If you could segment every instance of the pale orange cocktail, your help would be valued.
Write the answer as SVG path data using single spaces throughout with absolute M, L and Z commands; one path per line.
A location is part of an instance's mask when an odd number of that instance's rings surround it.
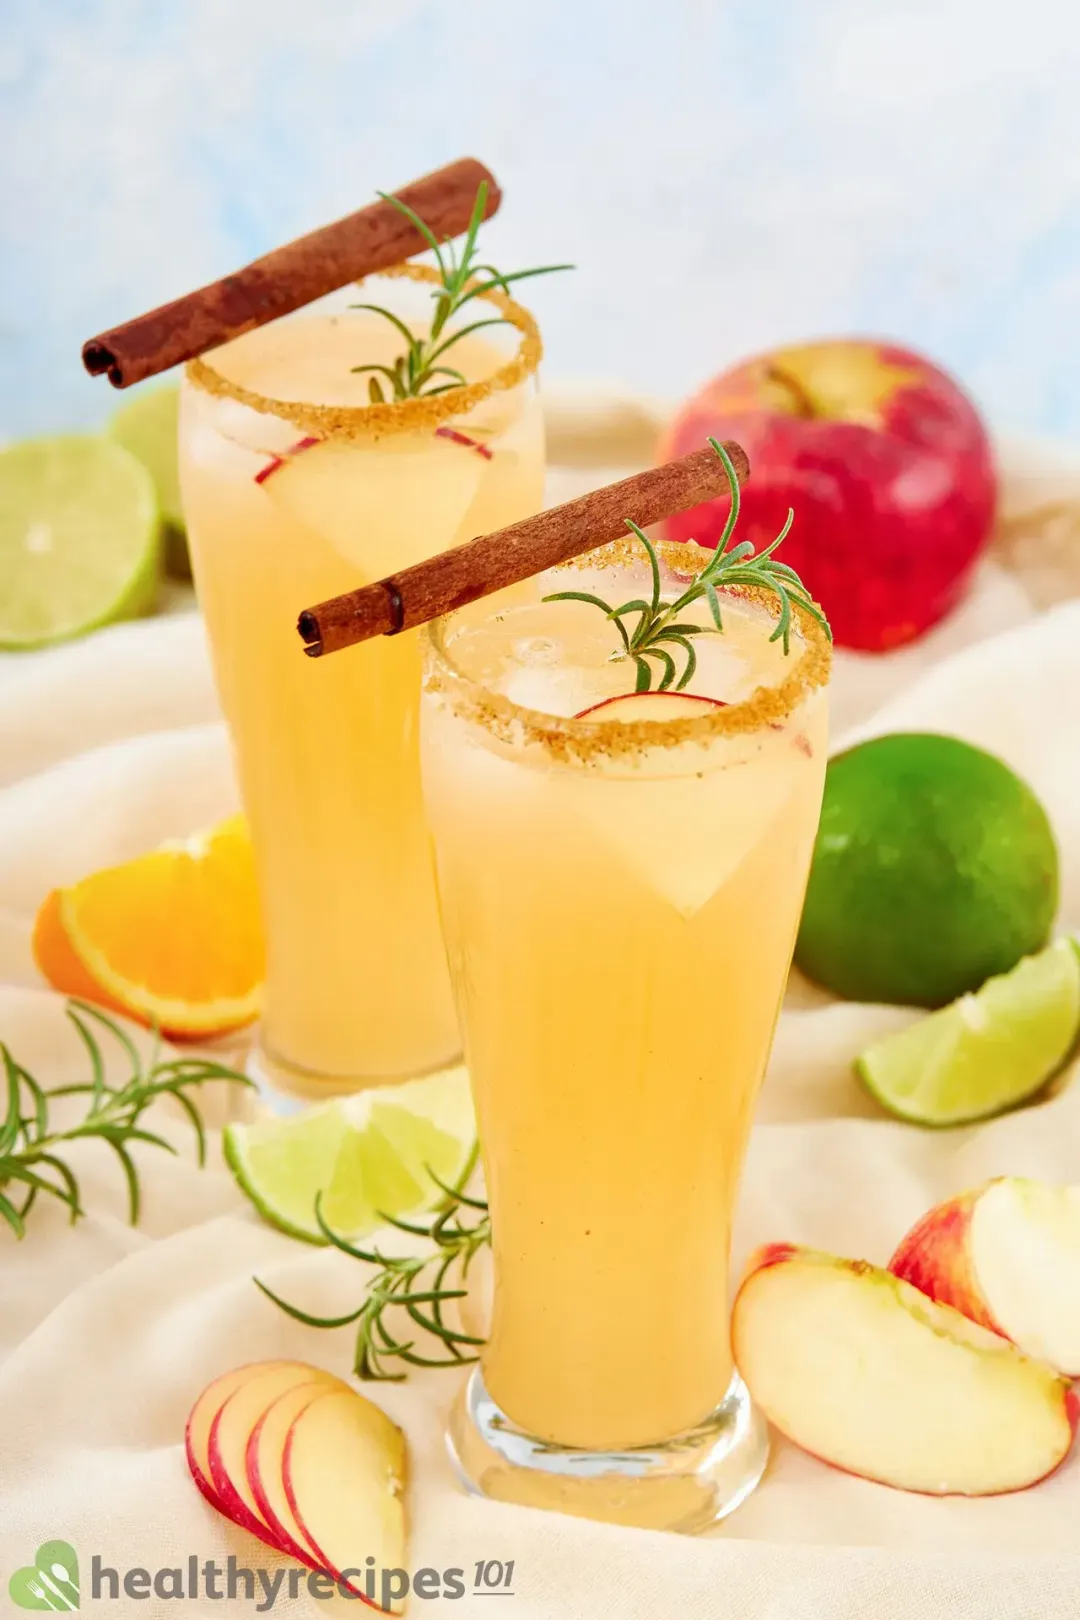
M 195 575 L 256 852 L 267 938 L 268 966 L 261 1066 L 283 1090 L 309 1095 L 423 1073 L 453 1060 L 460 1047 L 437 914 L 418 764 L 419 637 L 410 632 L 328 660 L 305 659 L 295 628 L 299 608 L 365 583 L 534 511 L 542 499 L 543 429 L 532 372 L 540 346 L 529 316 L 496 292 L 491 299 L 516 322 L 509 347 L 476 333 L 455 345 L 452 362 L 468 384 L 428 398 L 373 404 L 364 365 L 391 364 L 403 345 L 393 325 L 374 314 L 339 306 L 317 308 L 249 333 L 189 367 L 182 402 L 181 473 Z M 405 319 L 426 319 L 405 303 Z
M 465 1478 L 488 1494 L 658 1527 L 694 1529 L 721 1516 L 754 1484 L 764 1462 L 764 1437 L 731 1364 L 727 1270 L 733 1209 L 754 1106 L 788 973 L 820 807 L 826 753 L 828 648 L 822 629 L 798 615 L 788 656 L 774 640 L 775 604 L 756 591 L 722 591 L 724 634 L 700 634 L 691 693 L 633 696 L 634 665 L 619 654 L 610 622 L 582 603 L 537 599 L 568 587 L 620 602 L 648 590 L 644 554 L 629 542 L 538 581 L 532 602 L 480 602 L 430 632 L 423 718 L 425 791 L 435 842 L 442 914 L 476 1101 L 494 1237 L 495 1313 L 481 1368 L 455 1413 L 451 1439 Z M 675 595 L 707 553 L 667 547 L 663 590 Z M 700 602 L 679 618 L 706 627 L 709 613 Z

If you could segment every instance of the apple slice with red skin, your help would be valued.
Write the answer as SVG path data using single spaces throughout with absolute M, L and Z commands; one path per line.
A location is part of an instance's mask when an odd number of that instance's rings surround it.
M 295 1364 L 279 1361 L 246 1364 L 221 1375 L 203 1390 L 194 1403 L 185 1425 L 185 1452 L 190 1473 L 199 1491 L 216 1511 L 226 1514 L 221 1499 L 211 1480 L 209 1453 L 210 1432 L 216 1417 L 227 1400 L 250 1378 L 268 1369 Z
M 296 1416 L 286 1439 L 283 1461 L 283 1479 L 289 1506 L 304 1540 L 338 1584 L 370 1603 L 356 1582 L 371 1555 L 382 1574 L 405 1567 L 406 1544 L 403 1496 L 405 1480 L 405 1436 L 379 1408 L 350 1390 L 320 1394 Z M 402 1602 L 391 1595 L 389 1612 L 400 1612 Z
M 755 1254 L 735 1300 L 732 1323 L 733 1355 L 751 1395 L 777 1429 L 802 1449 L 849 1474 L 923 1494 L 981 1496 L 1022 1490 L 1055 1472 L 1070 1452 L 1080 1406 L 1066 1379 L 950 1307 L 936 1303 L 882 1267 L 778 1243 Z
M 630 722 L 643 721 L 665 721 L 682 718 L 689 718 L 710 708 L 724 708 L 730 706 L 725 700 L 677 692 L 650 692 L 625 694 L 603 700 L 577 713 L 575 719 L 597 716 L 603 719 L 618 719 Z M 793 739 L 793 745 L 808 758 L 813 758 L 813 752 L 807 736 L 799 732 Z M 785 727 L 775 722 L 770 722 L 770 729 L 782 731 Z
M 272 456 L 254 476 L 254 482 L 261 485 L 273 474 L 286 465 L 291 458 L 323 442 L 317 437 L 305 436 L 289 447 L 283 454 Z M 483 458 L 490 461 L 493 457 L 492 449 L 478 440 L 449 426 L 441 426 L 435 430 L 435 436 L 448 440 L 453 443 L 473 450 Z
M 288 449 L 284 454 L 272 456 L 270 460 L 262 466 L 254 476 L 254 483 L 261 484 L 275 472 L 285 465 L 294 456 L 322 442 L 316 437 L 308 436 L 299 440 Z
M 299 1385 L 284 1392 L 263 1412 L 248 1438 L 245 1456 L 245 1473 L 258 1514 L 265 1522 L 284 1552 L 313 1568 L 322 1568 L 304 1537 L 290 1506 L 284 1484 L 283 1459 L 289 1433 L 296 1419 L 317 1396 L 326 1392 L 326 1383 L 312 1382 Z
M 470 436 L 449 426 L 444 425 L 435 429 L 435 436 L 446 439 L 461 446 L 473 449 L 483 458 L 487 460 L 493 459 L 493 451 L 489 446 Z
M 254 1370 L 229 1396 L 215 1416 L 210 1428 L 208 1448 L 210 1478 L 226 1516 L 270 1546 L 283 1550 L 272 1527 L 262 1516 L 248 1480 L 246 1459 L 249 1437 L 262 1416 L 278 1397 L 288 1390 L 315 1382 L 325 1390 L 349 1390 L 342 1382 L 306 1364 L 286 1362 Z
M 603 700 L 580 711 L 575 715 L 576 719 L 598 717 L 607 720 L 619 720 L 632 723 L 643 722 L 665 722 L 682 718 L 691 718 L 715 709 L 730 706 L 722 700 L 678 692 L 649 691 L 615 696 Z
M 933 1299 L 961 1311 L 973 1321 L 1010 1340 L 1029 1355 L 1046 1361 L 1070 1378 L 1080 1377 L 1080 1186 L 1054 1186 L 1018 1177 L 1001 1177 L 943 1202 L 922 1218 L 902 1240 L 888 1268 Z

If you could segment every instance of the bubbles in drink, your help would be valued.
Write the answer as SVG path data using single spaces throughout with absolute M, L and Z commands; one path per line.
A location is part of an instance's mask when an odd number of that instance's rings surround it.
M 565 650 L 562 642 L 549 636 L 532 635 L 518 638 L 513 644 L 512 655 L 524 668 L 555 665 L 564 655 Z

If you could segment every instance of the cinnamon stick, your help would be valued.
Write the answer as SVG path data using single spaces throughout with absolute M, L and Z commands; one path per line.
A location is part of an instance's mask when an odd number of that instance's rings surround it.
M 91 375 L 107 374 L 112 385 L 121 389 L 157 374 L 311 302 L 355 280 L 415 256 L 429 246 L 419 231 L 389 202 L 379 200 L 340 220 L 284 245 L 234 273 L 90 339 L 82 348 L 83 363 Z M 439 240 L 462 233 L 468 225 L 480 183 L 488 183 L 485 219 L 495 213 L 501 202 L 500 188 L 487 168 L 476 159 L 464 158 L 398 189 L 395 195 L 411 207 Z
M 707 447 L 456 547 L 379 581 L 328 600 L 299 614 L 298 627 L 307 655 L 315 658 L 381 635 L 392 635 L 416 626 L 626 535 L 628 518 L 642 527 L 727 492 L 725 467 L 712 449 Z M 734 442 L 724 442 L 741 485 L 750 474 L 745 451 Z

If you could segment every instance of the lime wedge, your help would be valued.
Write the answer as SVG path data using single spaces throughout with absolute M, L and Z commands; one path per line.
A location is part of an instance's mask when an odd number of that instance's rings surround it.
M 177 447 L 178 438 L 179 388 L 173 385 L 136 393 L 116 411 L 107 424 L 106 433 L 143 463 L 153 477 L 163 518 L 182 529 L 184 522 L 179 483 Z
M 333 1230 L 349 1238 L 361 1237 L 382 1225 L 382 1215 L 398 1217 L 424 1211 L 443 1196 L 427 1170 L 429 1166 L 445 1183 L 454 1182 L 468 1166 L 476 1130 L 466 1069 L 460 1067 L 426 1079 L 373 1090 L 315 1108 L 294 1117 L 226 1126 L 223 1144 L 225 1157 L 239 1184 L 265 1219 L 290 1235 L 317 1243 L 324 1242 L 315 1217 L 316 1197 L 322 1192 L 322 1214 Z
M 175 384 L 138 392 L 115 412 L 106 427 L 106 433 L 143 463 L 153 478 L 165 526 L 165 559 L 168 572 L 176 577 L 191 579 L 178 469 L 178 435 L 179 389 Z
M 0 648 L 26 650 L 64 640 L 120 619 L 138 616 L 152 607 L 159 577 L 160 519 L 153 481 L 141 462 L 120 446 L 98 437 L 69 436 L 22 441 L 0 452 Z
M 959 1125 L 991 1117 L 1012 1107 L 1038 1092 L 1070 1055 L 1080 1026 L 1080 954 L 1073 940 L 1063 938 L 1038 954 L 1021 960 L 1009 973 L 991 978 L 978 990 L 871 1046 L 856 1062 L 856 1072 L 872 1095 L 891 1113 L 904 1120 L 935 1127 Z

